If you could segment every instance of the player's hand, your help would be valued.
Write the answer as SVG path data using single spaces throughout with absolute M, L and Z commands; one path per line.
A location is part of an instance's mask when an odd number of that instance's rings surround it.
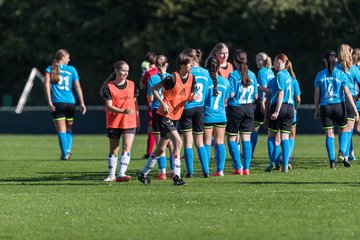
M 161 104 L 161 106 L 163 113 L 167 114 L 168 112 L 169 114 L 170 110 L 168 106 L 166 105 L 168 104 L 163 103 L 165 104 Z
M 195 101 L 199 101 L 200 99 L 200 95 L 197 93 L 195 93 L 193 99 Z
M 271 116 L 270 119 L 272 120 L 276 120 L 278 117 L 279 113 L 278 112 L 274 112 Z
M 317 110 L 315 110 L 314 117 L 314 119 L 320 119 L 320 112 Z
M 85 114 L 87 110 L 85 105 L 83 104 L 81 104 L 80 107 L 80 111 L 83 116 Z
M 52 103 L 49 103 L 48 106 L 51 112 L 55 112 L 56 108 Z
M 358 121 L 359 119 L 359 115 L 358 111 L 355 111 L 355 121 Z
M 130 108 L 128 108 L 124 110 L 123 113 L 126 114 L 133 114 L 134 112 L 134 110 Z

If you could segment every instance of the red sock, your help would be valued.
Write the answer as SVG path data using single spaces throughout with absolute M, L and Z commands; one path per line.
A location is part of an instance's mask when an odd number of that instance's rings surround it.
M 151 155 L 155 144 L 155 139 L 153 134 L 151 133 L 148 134 L 147 149 L 147 154 L 150 155 Z

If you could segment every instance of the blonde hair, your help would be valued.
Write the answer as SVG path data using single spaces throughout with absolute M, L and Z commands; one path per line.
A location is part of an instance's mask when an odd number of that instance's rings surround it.
M 338 56 L 339 60 L 342 64 L 345 72 L 346 72 L 350 69 L 353 64 L 352 54 L 353 50 L 349 45 L 345 44 L 341 44 L 338 49 Z
M 218 42 L 214 48 L 213 48 L 208 57 L 205 61 L 205 68 L 209 63 L 210 59 L 213 57 L 215 57 L 215 54 L 219 52 L 224 49 L 229 49 L 227 45 L 225 43 L 221 42 L 219 42 L 219 44 Z
M 60 80 L 60 74 L 59 63 L 62 59 L 64 57 L 67 55 L 69 55 L 69 52 L 65 49 L 59 49 L 56 53 L 52 62 L 51 66 L 50 81 L 53 83 L 58 83 Z
M 273 68 L 272 67 L 272 61 L 270 57 L 264 52 L 259 52 L 256 56 L 256 62 L 258 62 L 261 67 Z

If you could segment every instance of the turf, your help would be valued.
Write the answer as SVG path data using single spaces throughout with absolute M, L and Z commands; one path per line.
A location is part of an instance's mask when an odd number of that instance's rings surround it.
M 171 181 L 152 181 L 150 185 L 145 186 L 136 181 L 136 173 L 145 165 L 145 160 L 141 159 L 145 152 L 146 138 L 143 134 L 136 137 L 128 172 L 135 180 L 125 183 L 106 183 L 102 181 L 107 175 L 107 159 L 108 144 L 105 136 L 93 135 L 74 135 L 73 158 L 69 161 L 58 161 L 59 153 L 56 135 L 29 136 L 19 135 L 0 135 L 0 239 L 175 239 L 360 239 L 359 223 L 360 219 L 360 170 L 359 161 L 355 161 L 349 170 L 339 164 L 336 170 L 329 169 L 325 149 L 324 136 L 298 135 L 296 142 L 294 169 L 287 174 L 279 172 L 265 173 L 264 169 L 267 164 L 266 136 L 261 135 L 251 167 L 251 176 L 231 176 L 231 161 L 227 159 L 225 177 L 212 177 L 205 179 L 200 177 L 200 166 L 196 157 L 196 173 L 194 178 L 186 180 L 189 186 L 183 187 L 173 186 Z M 359 139 L 354 135 L 354 145 L 359 147 Z M 215 164 L 212 159 L 212 172 Z M 155 168 L 152 174 L 158 173 Z

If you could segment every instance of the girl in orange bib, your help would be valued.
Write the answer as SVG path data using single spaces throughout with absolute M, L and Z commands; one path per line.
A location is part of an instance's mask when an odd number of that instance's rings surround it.
M 177 129 L 177 122 L 180 118 L 184 109 L 185 103 L 187 100 L 192 102 L 194 95 L 195 77 L 190 73 L 192 66 L 192 59 L 187 53 L 180 53 L 177 58 L 176 63 L 178 70 L 153 87 L 152 88 L 152 92 L 155 98 L 160 102 L 160 106 L 157 111 L 160 134 L 160 139 L 156 149 L 148 159 L 144 168 L 138 176 L 138 180 L 144 184 L 149 184 L 150 182 L 148 175 L 160 156 L 164 152 L 167 145 L 170 140 L 174 143 L 174 176 L 173 180 L 175 185 L 187 185 L 181 178 L 180 152 L 182 145 L 182 141 Z M 163 89 L 163 98 L 161 98 L 157 90 Z
M 104 83 L 100 91 L 101 96 L 105 102 L 106 120 L 107 136 L 109 139 L 110 150 L 108 160 L 108 167 L 109 175 L 104 181 L 112 181 L 121 182 L 130 181 L 131 177 L 125 174 L 130 161 L 130 154 L 135 135 L 136 129 L 139 125 L 139 119 L 138 104 L 136 98 L 138 95 L 138 91 L 133 81 L 127 79 L 129 71 L 129 67 L 127 63 L 121 60 L 114 63 L 114 71 Z M 120 137 L 122 137 L 123 146 L 118 175 L 115 178 L 116 164 L 117 166 L 119 147 Z

